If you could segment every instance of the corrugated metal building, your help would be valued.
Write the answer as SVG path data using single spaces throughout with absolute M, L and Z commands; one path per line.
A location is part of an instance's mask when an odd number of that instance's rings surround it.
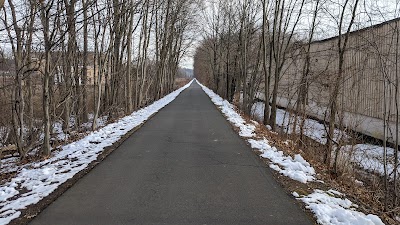
M 345 53 L 344 73 L 340 90 L 339 99 L 340 110 L 344 111 L 344 120 L 345 124 L 355 130 L 383 140 L 383 123 L 385 112 L 389 117 L 389 137 L 389 141 L 393 142 L 395 129 L 396 113 L 395 85 L 399 85 L 400 67 L 400 18 L 350 33 L 347 49 Z M 311 44 L 311 68 L 308 80 L 310 82 L 308 98 L 308 113 L 321 119 L 325 117 L 333 82 L 335 82 L 338 71 L 338 36 L 324 40 L 316 41 Z M 286 107 L 293 107 L 299 86 L 304 63 L 306 45 L 291 54 L 281 79 L 279 89 L 280 100 L 279 105 Z

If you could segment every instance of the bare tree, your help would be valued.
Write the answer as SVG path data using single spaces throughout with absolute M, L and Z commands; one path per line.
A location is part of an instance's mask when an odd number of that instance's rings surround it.
M 304 125 L 306 117 L 306 107 L 308 90 L 310 83 L 310 71 L 311 67 L 310 63 L 311 57 L 310 53 L 311 48 L 311 44 L 313 40 L 317 23 L 317 17 L 319 10 L 320 4 L 320 0 L 315 0 L 314 6 L 313 15 L 307 42 L 305 49 L 304 63 L 301 76 L 299 87 L 295 109 L 295 111 L 298 116 L 296 116 L 293 125 L 293 131 L 296 131 L 298 122 L 299 115 L 300 117 L 300 144 L 304 142 Z
M 274 82 L 272 94 L 271 111 L 269 123 L 273 130 L 275 129 L 276 125 L 277 101 L 279 83 L 286 60 L 288 52 L 291 50 L 292 45 L 292 41 L 296 28 L 300 20 L 302 13 L 303 8 L 305 4 L 305 0 L 290 2 L 287 6 L 284 0 L 275 0 L 274 21 L 272 29 L 271 45 L 272 57 L 273 59 L 270 65 L 271 68 L 273 65 L 273 74 Z M 265 95 L 266 103 L 270 102 L 268 101 L 269 97 Z M 297 12 L 294 10 L 298 8 Z M 265 107 L 267 111 L 268 107 Z
M 332 90 L 330 94 L 329 101 L 329 126 L 327 135 L 328 139 L 326 146 L 327 148 L 326 152 L 324 156 L 324 161 L 329 167 L 331 163 L 331 152 L 332 152 L 335 140 L 334 137 L 334 133 L 336 121 L 336 116 L 338 112 L 338 98 L 343 78 L 344 64 L 345 58 L 345 54 L 351 30 L 355 20 L 359 0 L 355 0 L 354 4 L 352 5 L 349 4 L 350 0 L 345 0 L 344 4 L 340 6 L 340 16 L 338 24 L 338 31 L 339 33 L 337 43 L 338 63 L 337 74 L 336 79 L 333 84 Z M 344 23 L 345 15 L 349 9 L 351 13 L 351 19 L 346 28 Z M 345 34 L 342 33 L 344 28 L 346 30 Z
M 50 77 L 52 72 L 51 61 L 51 52 L 53 43 L 52 42 L 55 34 L 55 30 L 52 31 L 50 26 L 51 12 L 52 6 L 53 8 L 54 1 L 50 1 L 46 3 L 42 2 L 40 12 L 40 17 L 43 28 L 44 46 L 45 50 L 44 51 L 44 58 L 45 62 L 43 74 L 43 108 L 44 116 L 43 120 L 44 128 L 44 139 L 42 149 L 42 154 L 47 157 L 51 154 L 50 137 L 51 122 L 50 111 Z

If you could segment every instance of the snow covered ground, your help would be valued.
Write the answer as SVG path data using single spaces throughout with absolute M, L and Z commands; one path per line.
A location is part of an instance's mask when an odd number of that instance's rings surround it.
M 295 192 L 292 193 L 295 198 L 302 201 L 306 204 L 306 208 L 310 209 L 316 216 L 318 223 L 326 225 L 385 225 L 378 216 L 370 214 L 366 215 L 363 213 L 357 211 L 358 206 L 346 198 L 344 194 L 333 190 L 324 191 L 317 189 L 314 192 L 306 196 L 301 196 Z
M 314 140 L 322 144 L 326 144 L 327 140 L 327 136 L 326 131 L 324 125 L 314 120 L 310 119 L 306 119 L 304 126 L 304 134 Z M 277 111 L 277 124 L 290 134 L 293 133 L 293 128 L 292 124 L 295 119 L 288 114 L 285 110 L 279 109 Z M 265 103 L 259 102 L 253 105 L 252 109 L 252 113 L 254 117 L 261 121 L 263 120 L 264 111 Z M 334 134 L 336 140 L 341 134 L 345 139 L 349 137 L 343 132 L 341 132 L 336 128 Z M 296 128 L 296 133 L 299 134 L 300 132 L 300 128 L 299 124 Z
M 378 173 L 382 175 L 384 174 L 383 158 L 384 150 L 382 146 L 367 144 L 359 144 L 355 145 L 349 145 L 342 147 L 342 153 L 345 153 L 347 158 L 365 170 Z M 305 122 L 304 135 L 322 144 L 326 144 L 327 140 L 327 134 L 324 125 L 313 119 L 306 119 Z M 277 124 L 288 132 L 289 134 L 293 132 L 293 116 L 290 120 L 290 114 L 286 111 L 278 108 L 277 113 Z M 253 105 L 252 113 L 255 118 L 262 120 L 264 111 L 264 103 L 258 102 Z M 336 129 L 335 134 L 336 140 L 341 134 L 343 138 L 349 139 L 350 138 L 347 134 Z M 389 159 L 394 157 L 394 148 L 387 148 L 387 156 Z M 393 164 L 387 164 L 387 173 L 392 174 L 394 168 Z M 297 125 L 296 132 L 299 135 L 301 129 Z M 400 169 L 398 169 L 398 173 L 400 173 Z
M 131 130 L 144 122 L 152 115 L 171 102 L 185 89 L 194 81 L 190 83 L 148 106 L 133 113 L 92 133 L 80 140 L 62 147 L 62 150 L 53 153 L 52 157 L 44 161 L 17 166 L 13 159 L 4 160 L 1 167 L 0 172 L 5 173 L 12 171 L 17 171 L 15 177 L 8 182 L 0 186 L 0 224 L 7 224 L 13 219 L 19 217 L 22 209 L 29 205 L 36 203 L 54 191 L 60 185 L 88 166 L 92 161 L 96 160 L 98 155 L 102 153 L 105 147 L 110 146 Z
M 67 140 L 71 136 L 69 135 L 64 133 L 62 121 L 56 121 L 52 123 L 51 132 L 53 137 L 51 138 L 54 140 L 58 140 L 63 141 Z M 3 147 L 11 132 L 11 128 L 9 127 L 4 126 L 0 126 L 0 147 Z M 92 123 L 94 115 L 92 113 L 88 115 L 88 122 L 81 124 L 79 131 L 80 130 L 87 130 L 87 131 L 91 130 Z M 108 116 L 103 116 L 99 118 L 97 118 L 97 127 L 102 127 L 106 125 Z M 74 115 L 70 117 L 69 125 L 72 131 L 75 127 L 75 124 L 76 120 Z M 43 142 L 44 136 L 43 131 L 42 133 L 38 131 L 39 135 L 39 140 Z M 25 137 L 29 135 L 29 129 L 26 127 L 24 127 L 24 135 Z M 36 120 L 35 123 L 40 124 L 41 124 L 41 120 Z M 36 151 L 31 151 L 34 152 Z
M 293 158 L 290 156 L 285 156 L 283 152 L 276 149 L 276 148 L 269 145 L 267 139 L 259 140 L 249 139 L 248 141 L 253 149 L 258 149 L 262 153 L 261 157 L 269 159 L 272 163 L 268 166 L 273 169 L 286 176 L 294 180 L 304 183 L 315 180 L 315 171 L 313 167 L 305 160 L 304 160 L 300 154 L 296 154 Z
M 69 135 L 64 133 L 63 129 L 62 128 L 62 122 L 59 121 L 54 123 L 53 122 L 52 133 L 56 134 L 56 139 L 61 140 L 65 140 L 69 138 Z M 80 128 L 82 128 L 86 130 L 90 130 L 91 128 L 94 117 L 94 116 L 92 113 L 88 115 L 88 122 L 81 124 Z M 102 117 L 96 119 L 97 125 L 98 127 L 102 127 L 106 125 L 108 117 L 109 116 L 102 116 Z M 76 122 L 75 116 L 71 116 L 69 123 L 71 129 L 72 128 L 75 126 L 75 122 Z M 43 139 L 43 133 L 41 136 L 41 139 Z
M 255 128 L 252 123 L 256 124 L 258 122 L 252 121 L 248 124 L 236 111 L 234 106 L 206 87 L 201 84 L 196 80 L 215 105 L 216 105 L 232 124 L 240 129 L 239 135 L 245 138 L 250 143 L 251 147 L 258 150 L 262 153 L 260 157 L 268 158 L 271 162 L 269 167 L 294 180 L 304 183 L 310 182 L 315 180 L 315 170 L 302 156 L 298 154 L 293 157 L 289 156 L 285 156 L 283 152 L 268 144 L 268 140 L 263 139 L 259 140 L 253 139 Z M 345 198 L 344 194 L 338 192 L 333 190 L 326 191 L 314 190 L 314 193 L 305 196 L 301 196 L 294 192 L 293 195 L 299 200 L 303 201 L 310 210 L 314 213 L 318 223 L 326 225 L 350 225 L 354 224 L 371 225 L 381 225 L 384 223 L 375 215 L 366 215 L 360 212 L 356 211 L 357 206 L 349 200 Z M 284 122 L 282 114 L 280 114 L 281 121 Z M 323 142 L 322 135 L 318 134 L 321 139 Z
M 359 166 L 365 170 L 370 172 L 374 172 L 384 176 L 385 173 L 383 159 L 384 151 L 384 147 L 375 145 L 367 144 L 357 144 L 355 145 L 348 145 L 342 147 L 342 152 L 347 154 L 347 158 L 348 157 Z M 386 154 L 389 162 L 391 162 L 387 164 L 387 174 L 390 174 L 393 179 L 394 172 L 393 174 L 394 166 L 394 155 L 395 149 L 387 147 L 386 150 Z M 397 173 L 400 174 L 400 168 L 397 168 Z

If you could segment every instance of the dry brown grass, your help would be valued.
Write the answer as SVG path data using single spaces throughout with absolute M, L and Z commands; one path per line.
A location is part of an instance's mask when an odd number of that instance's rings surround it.
M 8 86 L 10 87 L 0 89 L 0 127 L 7 128 L 11 129 L 12 125 L 12 98 L 13 86 Z M 32 96 L 33 114 L 34 126 L 40 129 L 41 125 L 41 121 L 43 117 L 42 98 L 42 89 L 40 85 L 35 85 L 32 89 Z M 61 90 L 61 87 L 57 86 L 54 86 L 53 93 L 51 99 L 51 114 L 52 118 L 56 121 L 61 120 L 62 115 L 64 106 L 60 103 L 64 97 Z M 92 113 L 94 110 L 94 87 L 88 84 L 87 89 L 87 105 L 88 113 Z M 26 88 L 25 87 L 24 94 L 26 103 L 25 104 L 25 123 L 29 121 L 28 105 L 27 101 L 28 95 Z M 0 143 L 3 145 L 7 145 L 12 144 L 12 136 L 9 135 L 7 139 L 6 139 L 0 135 Z M 73 102 L 77 99 L 72 99 Z M 59 107 L 55 107 L 57 104 Z

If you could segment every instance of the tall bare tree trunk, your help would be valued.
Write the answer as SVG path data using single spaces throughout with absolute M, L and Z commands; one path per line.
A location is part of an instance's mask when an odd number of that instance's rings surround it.
M 45 53 L 45 66 L 43 74 L 43 110 L 44 116 L 43 121 L 44 129 L 43 134 L 44 132 L 44 139 L 41 151 L 43 155 L 47 157 L 51 154 L 50 137 L 51 122 L 50 111 L 50 97 L 49 84 L 50 80 L 51 48 L 50 25 L 50 11 L 52 2 L 45 5 L 42 1 L 41 8 L 40 12 L 43 29 L 44 42 L 45 50 L 44 55 Z
M 300 145 L 304 144 L 304 126 L 307 114 L 306 111 L 307 96 L 309 84 L 310 62 L 310 54 L 311 44 L 313 40 L 317 17 L 319 5 L 319 0 L 315 1 L 315 7 L 313 13 L 313 18 L 309 35 L 306 48 L 305 56 L 302 73 L 299 88 L 296 104 L 296 108 L 295 112 L 296 112 L 295 120 L 293 124 L 293 131 L 296 132 L 298 119 L 300 116 Z
M 82 123 L 86 123 L 88 120 L 87 95 L 87 91 L 88 71 L 88 21 L 88 7 L 87 0 L 82 0 L 83 12 L 84 19 L 83 24 L 84 22 L 83 33 L 84 42 L 83 51 L 83 56 L 82 77 L 82 101 L 81 105 L 82 107 L 82 111 L 80 114 Z

